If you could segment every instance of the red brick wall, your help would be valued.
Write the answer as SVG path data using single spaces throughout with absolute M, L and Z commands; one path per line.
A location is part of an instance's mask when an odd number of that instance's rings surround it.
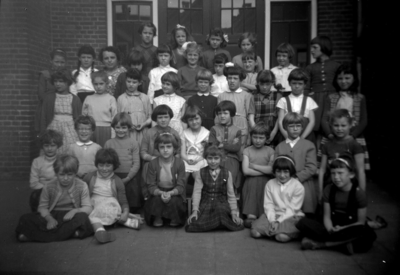
M 318 15 L 317 13 L 318 21 L 318 35 L 325 35 L 330 37 L 333 42 L 333 53 L 332 58 L 340 62 L 346 61 L 349 62 L 354 61 L 354 47 L 356 39 L 356 18 L 357 3 L 353 0 L 318 0 Z

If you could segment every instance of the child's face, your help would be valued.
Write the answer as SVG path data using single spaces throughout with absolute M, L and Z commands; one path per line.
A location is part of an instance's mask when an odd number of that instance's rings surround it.
M 137 63 L 139 64 L 131 64 L 130 66 L 132 69 L 136 69 L 141 72 L 143 67 L 143 64 L 141 63 Z
M 351 127 L 347 118 L 345 117 L 340 117 L 342 118 L 338 118 L 334 119 L 333 123 L 331 126 L 334 136 L 339 139 L 343 139 L 349 136 L 350 131 Z
M 336 169 L 331 169 L 331 178 L 334 184 L 340 189 L 345 189 L 351 185 L 351 179 L 355 176 L 353 172 L 350 172 L 348 168 L 334 168 Z
M 65 64 L 66 62 L 64 57 L 59 55 L 55 55 L 53 59 L 52 58 L 51 63 L 54 69 L 61 69 L 65 67 Z
M 201 127 L 202 120 L 200 116 L 197 114 L 195 117 L 191 118 L 188 119 L 188 125 L 190 128 L 191 129 L 195 131 L 200 129 Z
M 186 41 L 187 37 L 185 31 L 181 30 L 177 30 L 175 34 L 175 39 L 177 43 L 179 46 L 180 48 Z
M 118 62 L 116 54 L 114 52 L 104 51 L 103 54 L 103 64 L 105 65 L 105 69 L 108 71 L 112 71 L 116 69 L 118 65 Z
M 64 188 L 70 188 L 72 185 L 76 176 L 76 173 L 70 172 L 67 173 L 63 171 L 62 167 L 57 174 L 57 178 L 60 185 Z
M 291 179 L 290 172 L 289 170 L 285 169 L 284 170 L 276 169 L 275 174 L 276 179 L 281 183 L 284 184 L 288 182 Z
M 98 163 L 97 168 L 100 175 L 104 178 L 108 177 L 113 173 L 114 169 L 114 168 L 113 164 L 107 163 Z
M 171 59 L 171 55 L 168 53 L 159 53 L 158 56 L 158 58 L 160 65 L 164 67 L 169 65 Z
M 45 156 L 50 158 L 55 156 L 57 153 L 58 146 L 53 142 L 49 144 L 44 144 L 43 147 L 43 149 Z
M 210 44 L 213 49 L 218 49 L 220 46 L 222 42 L 222 38 L 218 36 L 212 35 L 211 36 L 209 40 Z
M 256 63 L 253 59 L 248 59 L 243 61 L 243 65 L 246 72 L 250 72 L 253 73 L 255 69 Z
M 166 94 L 173 94 L 175 91 L 175 89 L 172 84 L 168 81 L 164 81 L 163 83 L 162 81 L 162 89 L 165 95 Z
M 354 80 L 354 78 L 352 74 L 346 74 L 343 72 L 339 74 L 337 78 L 337 83 L 343 92 L 344 91 L 348 91 L 352 84 L 353 84 Z
M 102 79 L 104 78 L 99 77 L 95 77 L 92 82 L 94 88 L 97 94 L 102 94 L 106 92 L 107 90 L 107 83 Z
M 291 80 L 289 84 L 292 90 L 292 94 L 296 96 L 303 94 L 305 86 L 306 86 L 305 82 L 302 80 Z
M 157 125 L 161 127 L 162 128 L 166 128 L 168 126 L 171 119 L 169 115 L 167 114 L 163 114 L 165 115 L 158 115 L 157 118 L 157 122 L 156 120 Z
M 69 91 L 69 87 L 67 82 L 66 82 L 62 79 L 55 79 L 54 81 L 54 85 L 56 92 L 60 94 L 64 94 L 68 92 Z
M 278 52 L 277 55 L 277 61 L 280 66 L 285 67 L 289 66 L 290 62 L 289 58 L 289 54 L 288 53 L 284 53 Z
M 160 145 L 159 143 L 158 149 L 160 153 L 162 158 L 166 159 L 170 159 L 173 156 L 174 152 L 174 148 L 172 143 L 161 143 Z
M 90 54 L 81 54 L 79 57 L 79 61 L 81 62 L 81 66 L 83 69 L 87 69 L 91 67 L 94 60 L 93 56 Z
M 120 123 L 118 123 L 118 124 L 114 126 L 114 129 L 116 133 L 116 137 L 122 139 L 123 139 L 128 136 L 129 132 L 129 130 L 128 126 L 123 125 L 125 126 L 120 125 Z
M 225 125 L 230 124 L 231 120 L 231 116 L 229 111 L 228 110 L 224 110 L 224 111 L 217 112 L 219 113 L 217 114 L 219 118 L 221 125 Z
M 76 130 L 78 135 L 79 140 L 84 143 L 89 142 L 93 133 L 92 126 L 90 125 L 82 124 L 78 124 L 78 126 Z
M 197 52 L 193 51 L 192 51 L 188 53 L 187 52 L 187 56 L 188 64 L 194 66 L 192 65 L 197 65 L 197 63 L 199 59 L 199 54 Z
M 289 139 L 293 140 L 297 138 L 301 135 L 303 129 L 302 124 L 289 124 L 287 127 L 287 131 Z
M 271 82 L 264 82 L 262 83 L 258 83 L 260 89 L 260 93 L 265 94 L 270 94 L 271 90 L 271 88 L 273 85 L 273 83 Z
M 249 39 L 245 38 L 247 39 L 245 39 L 242 41 L 240 46 L 242 50 L 244 53 L 252 50 L 253 46 L 250 42 Z
M 316 59 L 317 59 L 324 55 L 321 50 L 321 48 L 319 44 L 312 44 L 311 47 L 311 54 L 315 60 Z
M 128 77 L 126 80 L 126 82 L 127 90 L 132 93 L 137 91 L 138 87 L 142 84 L 141 83 L 139 80 L 130 78 Z
M 257 148 L 262 148 L 264 146 L 267 139 L 268 138 L 264 135 L 260 134 L 253 134 L 251 137 L 253 146 Z
M 223 75 L 223 71 L 225 66 L 223 65 L 225 64 L 214 64 L 214 69 L 217 75 L 219 76 Z
M 206 80 L 199 79 L 197 82 L 197 85 L 199 89 L 199 92 L 204 93 L 210 92 L 209 91 L 210 85 L 210 81 Z
M 229 88 L 231 91 L 235 91 L 236 90 L 240 87 L 241 81 L 238 75 L 228 75 L 227 78 Z
M 142 32 L 141 37 L 142 38 L 142 42 L 147 45 L 148 44 L 152 44 L 154 35 L 153 29 L 154 28 L 145 26 Z
M 206 159 L 207 162 L 209 167 L 214 170 L 218 168 L 220 165 L 221 161 L 221 157 L 219 156 L 212 156 L 208 155 Z

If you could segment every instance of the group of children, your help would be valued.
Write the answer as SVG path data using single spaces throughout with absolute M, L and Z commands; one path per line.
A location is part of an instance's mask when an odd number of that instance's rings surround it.
M 243 53 L 232 59 L 225 47 L 229 39 L 220 28 L 213 29 L 207 37 L 208 50 L 203 51 L 184 26 L 179 25 L 171 32 L 172 44 L 155 47 L 152 43 L 157 28 L 151 23 L 146 23 L 138 30 L 143 41 L 128 54 L 127 69 L 120 65 L 120 54 L 117 48 L 111 46 L 101 49 L 99 59 L 104 65 L 102 72 L 94 68 L 95 50 L 89 46 L 82 46 L 78 52 L 78 68 L 71 73 L 64 69 L 66 53 L 59 49 L 52 52 L 52 70 L 40 73 L 37 123 L 41 144 L 41 155 L 33 161 L 30 182 L 33 191 L 30 200 L 32 212 L 21 217 L 16 231 L 18 240 L 47 242 L 67 239 L 71 237 L 83 238 L 93 234 L 100 243 L 115 241 L 115 233 L 106 231 L 104 227 L 117 223 L 136 229 L 140 228 L 142 210 L 147 224 L 158 228 L 167 223 L 173 227 L 185 225 L 186 232 L 199 232 L 222 228 L 234 231 L 249 227 L 253 238 L 265 236 L 284 242 L 303 236 L 302 249 L 314 249 L 345 244 L 350 251 L 366 251 L 377 237 L 366 223 L 366 144 L 362 134 L 367 124 L 365 97 L 358 92 L 358 74 L 351 66 L 343 65 L 329 59 L 333 50 L 328 37 L 316 37 L 311 42 L 311 53 L 317 61 L 303 70 L 290 64 L 295 52 L 291 44 L 283 43 L 277 48 L 276 55 L 279 66 L 265 71 L 261 58 L 256 53 L 256 35 L 245 32 L 237 42 Z M 191 203 L 191 213 L 187 213 L 187 203 Z M 322 220 L 317 209 L 322 204 Z

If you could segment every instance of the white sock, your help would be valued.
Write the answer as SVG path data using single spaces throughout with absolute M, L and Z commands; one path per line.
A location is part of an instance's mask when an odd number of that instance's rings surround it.
M 99 231 L 104 231 L 106 230 L 102 227 L 101 227 L 97 229 L 96 229 L 95 233 Z

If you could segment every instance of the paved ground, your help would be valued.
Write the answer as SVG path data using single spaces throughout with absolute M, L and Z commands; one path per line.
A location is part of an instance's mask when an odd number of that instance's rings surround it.
M 117 236 L 117 241 L 101 246 L 91 237 L 84 240 L 71 240 L 64 242 L 46 244 L 38 243 L 20 243 L 15 240 L 14 229 L 20 215 L 29 211 L 27 200 L 30 192 L 27 183 L 1 181 L 0 186 L 0 215 L 1 219 L 0 234 L 0 274 L 161 274 L 291 274 L 338 274 L 342 275 L 375 274 L 400 274 L 394 268 L 399 262 L 398 252 L 399 244 L 399 227 L 400 208 L 397 202 L 374 184 L 369 184 L 369 216 L 374 218 L 376 214 L 383 215 L 389 223 L 388 228 L 377 231 L 378 239 L 371 251 L 365 254 L 348 256 L 336 251 L 301 251 L 299 242 L 282 244 L 269 240 L 255 240 L 250 237 L 248 229 L 234 233 L 223 231 L 195 234 L 186 233 L 183 229 L 164 228 L 156 229 L 145 226 L 139 231 L 132 230 L 121 227 L 113 229 Z

